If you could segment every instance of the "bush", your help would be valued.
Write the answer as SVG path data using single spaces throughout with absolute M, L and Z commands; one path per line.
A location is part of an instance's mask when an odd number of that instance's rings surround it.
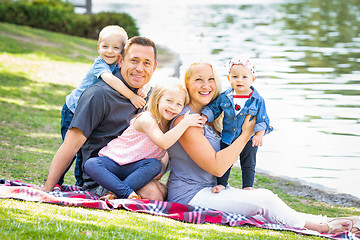
M 74 13 L 74 6 L 65 1 L 59 0 L 0 0 L 0 21 L 21 25 L 25 25 L 37 28 L 74 35 L 88 38 L 97 39 L 99 31 L 104 27 L 108 25 L 118 25 L 124 28 L 127 32 L 129 37 L 140 35 L 134 19 L 129 15 L 125 13 L 109 13 L 103 12 L 98 14 L 84 15 Z
M 90 22 L 89 16 L 87 15 L 82 15 L 76 14 L 76 17 L 72 18 L 70 22 L 68 22 L 67 27 L 67 34 L 73 35 L 81 37 L 85 37 L 87 38 L 89 30 L 91 32 L 96 31 L 93 29 L 91 29 L 89 24 Z
M 118 25 L 124 28 L 128 34 L 129 38 L 133 36 L 139 35 L 138 29 L 136 25 L 135 20 L 129 15 L 125 13 L 103 12 L 99 12 L 101 13 L 90 15 L 90 20 L 89 27 L 89 31 L 87 36 L 88 38 L 97 39 L 98 35 L 102 28 L 108 25 Z
M 0 21 L 21 25 L 25 25 L 33 27 L 55 31 L 60 32 L 66 32 L 66 24 L 74 13 L 74 7 L 67 3 L 60 0 L 36 0 L 32 1 L 28 0 L 20 0 L 16 1 L 6 0 L 0 0 L 1 5 L 0 12 Z

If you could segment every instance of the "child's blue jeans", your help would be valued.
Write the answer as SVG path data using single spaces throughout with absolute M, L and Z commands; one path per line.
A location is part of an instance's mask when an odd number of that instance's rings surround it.
M 96 182 L 103 187 L 112 192 L 116 194 L 118 198 L 127 198 L 132 192 L 137 190 L 143 187 L 159 174 L 161 173 L 162 165 L 160 161 L 154 158 L 140 160 L 133 163 L 126 164 L 124 165 L 120 165 L 111 159 L 105 156 L 97 157 L 91 158 L 86 161 L 84 165 L 84 171 Z
M 69 166 L 65 171 L 61 177 L 58 182 L 59 185 L 62 185 L 64 181 L 64 177 L 66 173 L 67 173 L 75 159 L 76 159 L 74 173 L 76 181 L 75 185 L 80 186 L 82 186 L 84 182 L 82 176 L 83 171 L 82 170 L 81 166 L 82 162 L 82 158 L 81 151 L 80 149 Z M 67 133 L 68 129 L 73 118 L 74 113 L 67 107 L 66 103 L 65 103 L 62 109 L 61 116 L 61 133 L 63 141 L 64 141 L 66 133 Z

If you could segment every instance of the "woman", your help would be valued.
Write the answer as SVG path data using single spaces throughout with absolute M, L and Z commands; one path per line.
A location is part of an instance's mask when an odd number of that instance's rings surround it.
M 203 128 L 190 127 L 172 147 L 168 149 L 171 168 L 168 185 L 168 201 L 200 206 L 228 212 L 238 213 L 250 216 L 260 220 L 301 228 L 305 228 L 322 233 L 336 233 L 346 231 L 357 232 L 360 228 L 360 220 L 356 217 L 328 219 L 323 216 L 316 216 L 309 214 L 299 213 L 289 207 L 270 190 L 262 189 L 248 190 L 236 189 L 228 187 L 219 193 L 212 193 L 211 188 L 216 185 L 216 177 L 221 177 L 236 161 L 241 151 L 254 133 L 255 120 L 251 120 L 248 115 L 242 127 L 242 133 L 230 146 L 220 151 L 220 139 L 212 127 L 206 124 Z M 194 63 L 185 72 L 185 84 L 190 96 L 190 102 L 173 122 L 171 127 L 176 126 L 183 118 L 183 114 L 189 110 L 193 113 L 200 113 L 204 106 L 208 104 L 219 95 L 221 87 L 211 64 L 205 63 Z

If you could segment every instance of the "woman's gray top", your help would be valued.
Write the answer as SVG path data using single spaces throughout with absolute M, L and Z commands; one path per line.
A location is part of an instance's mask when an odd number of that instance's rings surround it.
M 170 174 L 168 184 L 168 196 L 167 201 L 171 202 L 175 202 L 183 204 L 188 204 L 193 197 L 202 189 L 206 187 L 211 187 L 216 185 L 216 177 L 202 169 L 188 156 L 178 141 L 168 149 L 170 160 Z M 203 127 L 205 136 L 216 151 L 220 151 L 220 138 L 210 126 L 206 125 Z M 170 128 L 172 128 L 175 120 L 178 116 L 183 115 L 189 110 L 193 113 L 189 106 L 186 106 L 183 110 L 172 122 Z

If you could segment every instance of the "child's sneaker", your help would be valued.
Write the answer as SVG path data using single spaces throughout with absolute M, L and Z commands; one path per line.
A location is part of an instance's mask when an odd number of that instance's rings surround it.
M 55 192 L 61 192 L 61 186 L 58 184 L 56 184 L 53 190 Z
M 114 193 L 110 192 L 108 192 L 106 193 L 98 199 L 100 200 L 104 200 L 103 201 L 116 199 L 117 197 Z
M 134 192 L 132 192 L 128 197 L 128 199 L 142 199 L 140 195 L 139 195 Z
M 140 195 L 134 195 L 130 197 L 129 195 L 128 199 L 142 199 Z

